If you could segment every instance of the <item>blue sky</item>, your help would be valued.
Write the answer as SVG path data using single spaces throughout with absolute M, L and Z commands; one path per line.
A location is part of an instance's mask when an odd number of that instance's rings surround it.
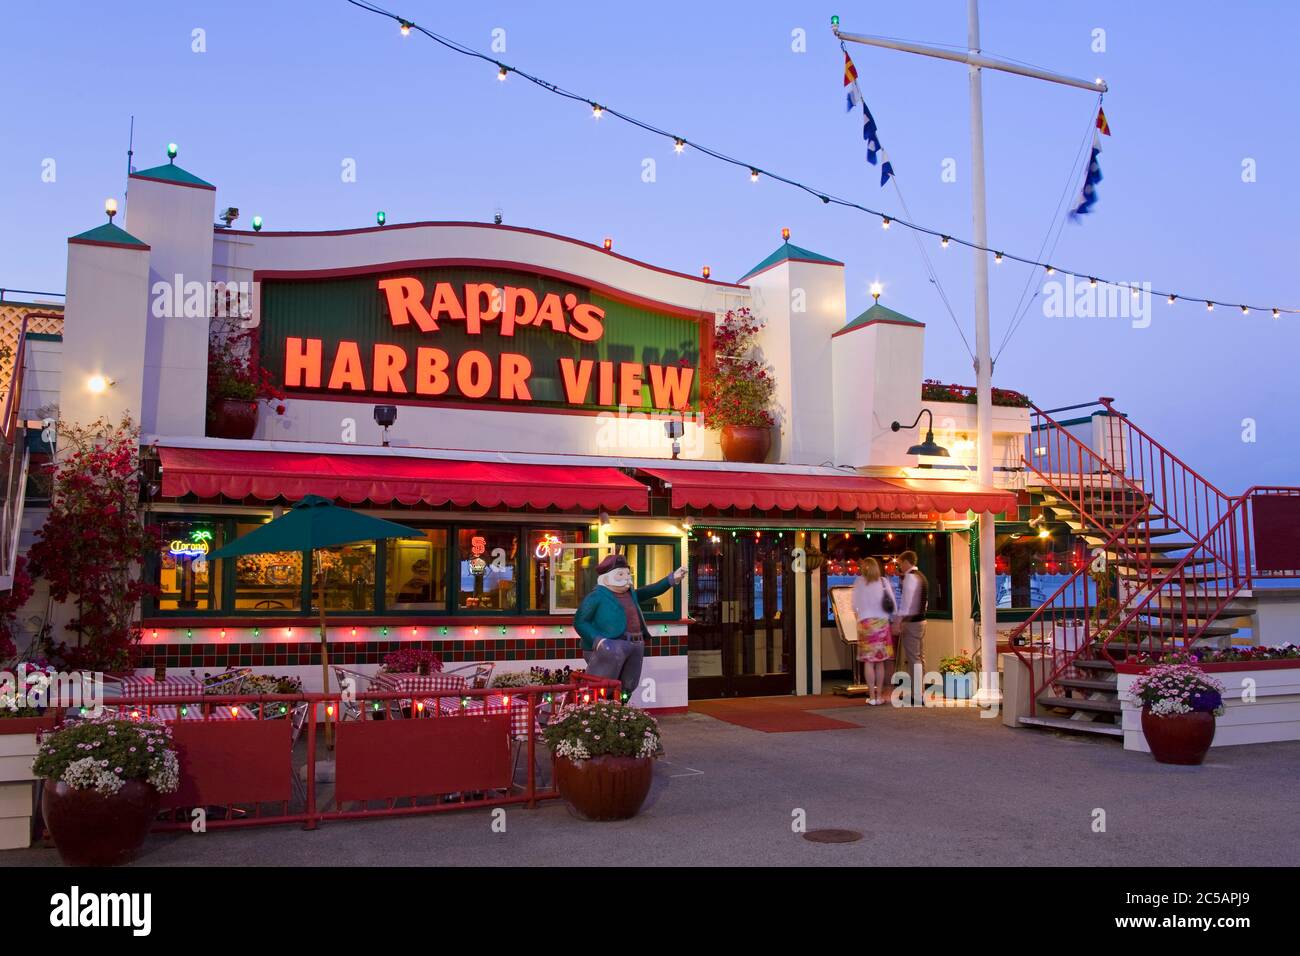
M 134 113 L 137 167 L 163 162 L 166 141 L 180 143 L 180 164 L 218 185 L 218 203 L 263 216 L 269 230 L 367 226 L 382 207 L 391 220 L 489 219 L 498 207 L 508 222 L 598 241 L 610 234 L 620 253 L 690 273 L 709 263 L 716 278 L 736 278 L 774 249 L 787 225 L 796 243 L 846 262 L 850 317 L 870 304 L 869 283 L 884 282 L 883 303 L 927 323 L 926 374 L 972 384 L 970 358 L 907 233 L 711 161 L 567 102 L 454 54 L 341 1 L 139 3 L 73 2 L 6 9 L 0 38 L 6 142 L 0 161 L 0 285 L 63 291 L 67 236 L 98 224 L 104 197 L 123 192 L 128 118 Z M 982 25 L 985 52 L 1109 82 L 1103 180 L 1095 214 L 1065 228 L 1051 260 L 1071 269 L 1234 301 L 1298 306 L 1300 197 L 1291 171 L 1300 152 L 1300 85 L 1288 46 L 1300 32 L 1300 6 L 1279 2 L 1150 4 L 986 2 Z M 954 45 L 965 41 L 965 2 L 953 0 L 892 4 L 686 3 L 442 4 L 421 0 L 389 0 L 383 5 L 477 49 L 488 50 L 495 27 L 505 30 L 504 60 L 734 156 L 901 216 L 897 196 L 863 160 L 860 120 L 844 110 L 840 52 L 827 24 L 838 13 L 846 30 Z M 1036 302 L 998 360 L 995 384 L 1027 391 L 1042 408 L 1113 394 L 1121 408 L 1231 493 L 1255 483 L 1296 484 L 1300 428 L 1291 397 L 1300 320 L 1159 301 L 1145 330 L 1124 319 L 1046 318 Z M 863 88 L 915 219 L 958 236 L 971 232 L 967 84 L 964 66 L 854 46 Z M 1017 77 L 985 73 L 990 242 L 1033 257 L 1043 241 L 1096 101 L 1091 94 Z M 927 240 L 941 283 L 973 344 L 970 253 Z M 1028 273 L 1006 261 L 992 270 L 993 342 L 998 345 L 1015 315 Z M 340 181 L 345 158 L 356 159 L 357 182 Z M 1241 441 L 1244 418 L 1257 421 L 1257 442 Z M 207 52 L 191 52 L 193 29 L 205 30 Z M 656 159 L 656 182 L 641 180 L 645 158 Z M 940 179 L 946 158 L 955 159 L 956 183 Z M 56 160 L 56 181 L 42 182 L 42 162 Z M 1241 181 L 1245 159 L 1255 160 L 1256 182 Z M 1105 30 L 1106 52 L 1091 51 L 1096 28 Z M 792 50 L 797 29 L 807 31 L 806 52 Z

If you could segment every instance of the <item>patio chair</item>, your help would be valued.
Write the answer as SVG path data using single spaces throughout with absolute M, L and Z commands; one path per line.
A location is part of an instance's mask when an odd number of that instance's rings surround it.
M 483 662 L 481 663 L 471 663 L 445 669 L 439 673 L 450 675 L 464 676 L 468 687 L 479 689 L 488 687 L 495 667 L 495 662 Z
M 335 665 L 332 667 L 340 693 L 342 694 L 348 681 L 352 681 L 352 692 L 359 695 L 372 689 L 374 678 L 361 672 Z M 365 717 L 364 709 L 360 701 L 354 698 L 350 700 L 344 699 L 340 702 L 339 720 L 359 720 Z M 393 701 L 385 701 L 383 709 L 390 717 Z

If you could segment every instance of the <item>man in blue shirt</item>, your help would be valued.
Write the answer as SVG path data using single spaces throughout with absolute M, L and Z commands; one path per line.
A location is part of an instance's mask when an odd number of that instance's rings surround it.
M 603 559 L 597 567 L 597 586 L 583 600 L 576 613 L 574 625 L 580 637 L 588 673 L 594 676 L 618 678 L 629 701 L 639 686 L 644 654 L 644 642 L 649 636 L 639 602 L 656 597 L 679 583 L 687 572 L 682 566 L 656 583 L 634 589 L 632 572 L 625 557 L 616 553 Z

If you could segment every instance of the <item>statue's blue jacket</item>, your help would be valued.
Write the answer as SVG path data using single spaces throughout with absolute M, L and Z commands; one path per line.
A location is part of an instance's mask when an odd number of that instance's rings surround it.
M 618 639 L 625 635 L 628 623 L 622 605 L 612 591 L 603 585 L 597 585 L 582 601 L 576 613 L 574 625 L 581 639 L 581 645 L 584 652 L 593 650 L 597 641 L 607 638 Z M 672 574 L 659 581 L 633 590 L 634 599 L 637 604 L 664 593 L 673 587 Z M 643 614 L 640 626 L 644 636 L 648 636 Z

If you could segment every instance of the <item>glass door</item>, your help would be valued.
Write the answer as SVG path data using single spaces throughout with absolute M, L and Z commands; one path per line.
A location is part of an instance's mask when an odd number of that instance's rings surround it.
M 688 642 L 690 697 L 748 696 L 785 694 L 794 691 L 794 578 L 789 559 L 792 540 L 773 533 L 744 532 L 732 537 L 729 531 L 702 534 L 696 541 L 696 552 L 691 563 L 691 628 Z

